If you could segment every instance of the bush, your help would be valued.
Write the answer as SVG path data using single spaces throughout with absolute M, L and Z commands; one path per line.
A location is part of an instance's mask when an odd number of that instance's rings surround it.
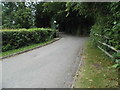
M 3 52 L 19 48 L 25 46 L 32 44 L 45 42 L 46 41 L 51 39 L 55 37 L 56 35 L 56 30 L 51 29 L 47 28 L 34 28 L 30 29 L 19 29 L 13 30 L 15 29 L 11 30 L 2 30 L 2 40 L 3 38 L 2 43 L 2 50 Z

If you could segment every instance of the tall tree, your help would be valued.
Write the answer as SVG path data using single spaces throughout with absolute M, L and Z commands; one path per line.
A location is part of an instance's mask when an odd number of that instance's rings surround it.
M 34 17 L 34 13 L 31 11 L 33 11 L 32 6 L 32 4 L 30 5 L 24 2 L 4 2 L 3 4 L 2 17 L 3 17 L 2 20 L 3 18 L 2 23 L 4 28 L 28 28 L 32 27 L 34 22 L 33 23 Z

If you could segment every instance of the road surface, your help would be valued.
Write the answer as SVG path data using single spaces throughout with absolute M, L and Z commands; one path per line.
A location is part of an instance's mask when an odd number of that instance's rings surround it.
M 86 39 L 85 37 L 81 37 L 66 35 L 62 35 L 62 38 L 59 40 L 53 43 L 48 45 L 41 48 L 36 49 L 16 56 L 4 59 L 2 63 L 3 77 L 2 75 L 3 80 L 2 87 L 5 88 L 69 88 L 71 85 L 73 81 L 73 76 L 74 76 L 78 66 L 80 62 L 80 53 L 82 52 L 82 48 L 84 43 Z

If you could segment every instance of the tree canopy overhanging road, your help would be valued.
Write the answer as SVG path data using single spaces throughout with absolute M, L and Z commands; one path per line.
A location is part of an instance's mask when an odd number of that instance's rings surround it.
M 83 71 L 87 71 L 82 73 L 82 69 L 80 73 L 84 79 L 78 79 L 83 82 L 78 82 L 78 87 L 87 88 L 91 88 L 108 87 L 118 87 L 118 74 L 116 74 L 120 68 L 120 26 L 120 2 L 107 2 L 109 3 L 103 2 L 1 2 L 0 5 L 2 9 L 1 11 L 2 19 L 2 23 L 0 26 L 0 31 L 2 35 L 2 40 L 0 40 L 2 45 L 0 55 L 5 56 L 10 55 L 14 53 L 23 51 L 27 49 L 33 48 L 34 46 L 46 43 L 55 38 L 59 36 L 58 33 L 60 32 L 64 32 L 70 35 L 63 34 L 60 40 L 41 48 L 36 49 L 16 56 L 4 59 L 2 64 L 1 62 L 0 65 L 1 69 L 0 72 L 4 71 L 0 76 L 3 80 L 2 85 L 3 83 L 3 88 L 42 88 L 52 87 L 56 88 L 60 87 L 69 87 L 72 83 L 76 70 L 80 61 L 82 49 L 84 42 L 87 38 L 83 37 L 76 37 L 79 36 L 90 36 L 90 41 L 86 42 L 85 49 L 85 56 L 83 53 L 85 65 L 84 66 L 88 66 L 88 69 L 84 67 Z M 100 64 L 105 69 L 100 71 L 96 69 L 96 72 L 93 67 L 89 70 L 92 65 L 96 65 L 96 62 Z M 117 70 L 107 67 L 111 65 L 106 63 L 107 58 L 104 54 L 110 57 L 110 62 L 113 67 Z M 98 47 L 103 53 L 99 52 L 96 47 Z M 90 84 L 86 83 L 86 80 L 91 82 Z M 91 63 L 89 63 L 89 60 L 93 60 Z M 87 74 L 86 76 L 86 72 L 92 72 Z M 92 82 L 95 78 L 96 82 Z M 81 83 L 85 84 L 82 87 Z M 90 79 L 91 80 L 87 80 L 86 77 Z M 117 83 L 113 81 L 116 79 Z M 94 57 L 88 57 L 92 55 Z M 115 61 L 112 64 L 111 61 Z M 105 72 L 109 70 L 111 72 Z M 86 59 L 87 62 L 85 62 L 85 57 Z M 78 78 L 80 76 L 77 74 Z M 97 79 L 94 77 L 97 76 Z M 78 36 L 71 36 L 76 35 Z M 98 56 L 99 58 L 95 57 Z M 1 88 L 1 81 L 0 86 Z
M 82 52 L 82 48 L 84 43 L 87 38 L 85 37 L 79 37 L 75 36 L 63 35 L 61 39 L 60 40 L 48 45 L 41 48 L 30 51 L 26 53 L 21 54 L 13 57 L 7 58 L 3 60 L 3 88 L 45 88 L 43 87 L 50 88 L 57 88 L 66 87 L 70 87 L 73 81 L 73 77 L 75 74 L 75 73 L 80 61 L 80 56 L 79 59 L 75 59 L 79 56 L 79 52 Z

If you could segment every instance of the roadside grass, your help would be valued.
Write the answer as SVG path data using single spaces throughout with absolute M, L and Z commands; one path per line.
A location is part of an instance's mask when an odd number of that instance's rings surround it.
M 4 52 L 2 52 L 1 51 L 0 56 L 5 57 L 3 56 L 8 56 L 16 53 L 25 51 L 31 49 L 35 48 L 36 47 L 44 45 L 49 43 L 55 40 L 53 40 L 52 38 L 52 40 L 48 40 L 48 41 L 42 43 L 34 44 L 27 46 L 26 46 L 16 49 Z
M 114 63 L 104 54 L 97 48 L 95 47 L 89 42 L 90 43 L 86 43 L 83 55 L 83 64 L 81 68 L 80 66 L 79 72 L 77 76 L 77 78 L 74 84 L 74 87 L 77 88 L 118 88 L 118 71 L 117 69 L 112 67 L 112 66 Z

